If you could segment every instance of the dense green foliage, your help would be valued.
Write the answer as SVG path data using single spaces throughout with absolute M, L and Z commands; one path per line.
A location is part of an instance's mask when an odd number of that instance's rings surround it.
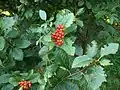
M 0 77 L 0 90 L 20 90 L 24 89 L 20 87 L 18 83 L 22 80 L 32 81 L 32 88 L 29 90 L 114 90 L 120 90 L 120 46 L 119 48 L 120 40 L 120 0 L 59 0 L 1 0 L 0 3 L 0 72 L 1 70 Z M 56 29 L 59 24 L 66 26 L 64 31 L 65 35 L 63 41 L 64 39 L 64 44 L 61 46 L 57 46 L 54 42 L 51 36 L 56 30 Z

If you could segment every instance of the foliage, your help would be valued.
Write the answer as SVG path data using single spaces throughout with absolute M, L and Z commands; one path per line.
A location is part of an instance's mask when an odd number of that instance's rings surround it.
M 6 0 L 2 0 L 0 7 L 0 68 L 0 90 L 19 90 L 24 89 L 19 86 L 19 82 L 23 80 L 32 82 L 32 86 L 31 90 L 114 90 L 112 89 L 120 90 L 119 74 L 120 75 L 119 71 L 120 69 L 119 65 L 120 61 L 119 62 L 120 56 L 120 50 L 119 46 L 120 42 L 120 0 L 97 0 L 96 2 L 93 0 Z M 62 46 L 57 46 L 54 42 L 51 36 L 56 30 L 58 25 L 64 25 L 65 30 L 64 31 L 65 34 L 63 39 L 64 43 Z M 113 74 L 112 76 L 111 71 Z

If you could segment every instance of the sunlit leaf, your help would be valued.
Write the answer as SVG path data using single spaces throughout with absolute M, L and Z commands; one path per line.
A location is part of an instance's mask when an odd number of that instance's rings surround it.
M 46 20 L 47 19 L 47 15 L 45 11 L 43 10 L 39 10 L 39 15 L 42 20 Z
M 72 67 L 73 68 L 83 67 L 87 66 L 92 62 L 92 58 L 87 55 L 83 55 L 83 56 L 76 57 L 73 62 Z
M 103 55 L 115 54 L 118 50 L 119 44 L 117 43 L 109 43 L 108 46 L 106 45 L 105 44 L 103 48 L 101 48 L 101 52 L 99 53 L 101 53 L 101 57 L 105 56 Z

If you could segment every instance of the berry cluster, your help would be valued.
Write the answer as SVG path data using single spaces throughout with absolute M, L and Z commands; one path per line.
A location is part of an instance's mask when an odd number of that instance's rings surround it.
M 32 84 L 31 81 L 27 81 L 23 80 L 19 82 L 19 86 L 23 88 L 23 90 L 29 90 L 27 89 L 31 88 Z
M 63 37 L 64 39 L 64 26 L 60 24 L 57 26 L 57 31 L 56 29 L 55 33 L 52 34 L 52 38 L 56 45 L 60 46 L 64 44 Z

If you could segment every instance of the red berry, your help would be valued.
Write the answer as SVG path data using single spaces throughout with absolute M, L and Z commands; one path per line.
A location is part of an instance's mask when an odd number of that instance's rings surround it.
M 23 81 L 25 80 L 19 82 L 20 87 L 23 87 L 24 90 L 29 90 L 27 89 L 31 88 L 32 84 L 32 82 L 28 81 Z
M 59 29 L 62 31 L 64 31 L 64 29 Z
M 57 26 L 57 31 L 56 29 L 55 33 L 51 34 L 53 35 L 51 36 L 55 44 L 59 46 L 63 45 L 64 43 L 62 39 L 64 38 L 64 25 L 60 24 Z
M 57 38 L 58 39 L 60 39 L 59 35 Z
M 64 36 L 61 36 L 61 38 L 64 38 Z
M 59 46 L 61 46 L 61 43 L 56 44 Z
M 59 36 L 59 33 L 54 34 L 57 36 Z
M 61 28 L 60 23 L 58 26 L 57 24 L 57 29 L 60 29 Z
M 61 30 L 59 29 L 57 29 L 56 32 L 61 32 Z
M 57 29 L 64 29 L 64 26 L 60 24 L 57 26 Z

